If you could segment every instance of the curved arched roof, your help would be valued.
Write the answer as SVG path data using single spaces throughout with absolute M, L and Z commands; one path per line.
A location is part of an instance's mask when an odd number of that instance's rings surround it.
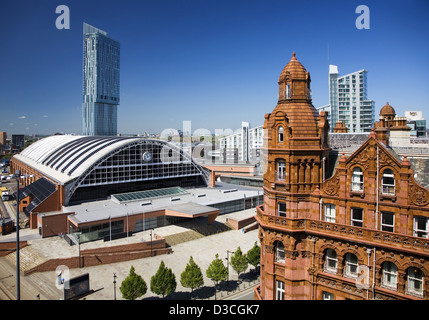
M 149 141 L 149 139 L 134 137 L 91 136 L 63 135 L 55 135 L 40 140 L 30 145 L 19 154 L 13 157 L 40 172 L 45 176 L 55 181 L 59 184 L 65 184 L 79 177 L 94 165 L 98 161 L 116 150 L 134 142 L 145 141 Z M 166 144 L 166 142 L 158 141 Z

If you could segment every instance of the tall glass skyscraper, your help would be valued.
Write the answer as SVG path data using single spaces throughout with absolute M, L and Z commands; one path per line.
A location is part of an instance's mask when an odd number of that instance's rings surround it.
M 94 135 L 111 136 L 117 134 L 117 107 L 120 101 L 119 94 L 119 74 L 120 46 L 118 42 L 108 37 L 106 32 L 85 23 L 83 23 L 83 105 L 82 109 L 83 127 L 83 135 Z
M 359 71 L 339 77 L 338 67 L 330 64 L 329 69 L 329 86 L 330 120 L 330 129 L 332 131 L 338 121 L 343 121 L 350 132 L 362 133 L 371 132 L 375 119 L 375 101 L 367 99 L 367 71 L 363 69 Z

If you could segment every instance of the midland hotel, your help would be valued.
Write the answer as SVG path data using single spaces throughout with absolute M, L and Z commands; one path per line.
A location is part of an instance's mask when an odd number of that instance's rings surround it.
M 388 104 L 381 109 L 379 122 L 375 122 L 368 139 L 352 155 L 336 154 L 330 149 L 328 138 L 329 127 L 327 114 L 323 111 L 319 114 L 313 106 L 310 94 L 310 74 L 294 55 L 280 74 L 278 104 L 271 113 L 265 115 L 264 130 L 264 173 L 263 180 L 264 200 L 263 205 L 258 206 L 256 218 L 259 223 L 259 238 L 261 245 L 261 283 L 255 290 L 255 298 L 267 300 L 277 299 L 356 300 L 429 299 L 429 191 L 416 182 L 410 162 L 406 156 L 399 157 L 388 144 L 388 134 L 407 129 L 406 125 L 394 120 L 394 109 Z

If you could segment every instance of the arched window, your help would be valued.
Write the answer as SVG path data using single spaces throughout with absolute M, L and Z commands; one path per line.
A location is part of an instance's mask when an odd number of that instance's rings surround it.
M 284 140 L 284 133 L 283 128 L 281 125 L 278 129 L 278 142 L 283 142 Z
M 419 296 L 423 295 L 423 272 L 419 269 L 414 267 L 410 267 L 407 271 L 407 292 L 412 294 L 419 295 Z
M 336 273 L 337 269 L 338 260 L 337 259 L 337 254 L 334 249 L 329 248 L 326 250 L 325 261 L 325 271 Z
M 364 189 L 364 179 L 362 171 L 360 167 L 356 167 L 353 169 L 352 178 L 352 191 L 363 191 Z
M 383 263 L 382 272 L 382 284 L 385 286 L 395 290 L 397 289 L 397 280 L 398 268 L 393 262 L 387 261 Z
M 347 253 L 345 258 L 345 275 L 351 277 L 357 277 L 358 275 L 358 260 L 357 256 L 352 253 Z
M 284 246 L 282 242 L 280 241 L 276 241 L 275 244 L 275 262 L 285 263 L 285 257 Z
M 382 192 L 383 194 L 387 194 L 394 195 L 395 193 L 395 180 L 393 172 L 391 169 L 386 169 L 383 171 L 382 180 Z

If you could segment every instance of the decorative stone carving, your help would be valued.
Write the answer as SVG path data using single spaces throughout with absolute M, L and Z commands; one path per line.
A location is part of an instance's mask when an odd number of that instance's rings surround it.
M 337 194 L 338 191 L 340 186 L 339 181 L 340 183 L 340 179 L 337 172 L 336 172 L 334 176 L 324 182 L 323 188 L 326 193 L 330 195 L 334 195 Z
M 424 188 L 418 185 L 415 181 L 411 181 L 409 185 L 409 192 L 408 197 L 410 204 L 413 204 L 419 206 L 424 206 L 428 204 L 429 202 L 429 191 Z
M 359 153 L 351 160 L 351 164 L 352 166 L 356 164 L 358 164 L 365 168 L 367 170 L 369 167 L 369 163 L 371 159 L 370 152 L 368 152 L 368 149 L 364 149 L 366 150 L 363 150 Z

